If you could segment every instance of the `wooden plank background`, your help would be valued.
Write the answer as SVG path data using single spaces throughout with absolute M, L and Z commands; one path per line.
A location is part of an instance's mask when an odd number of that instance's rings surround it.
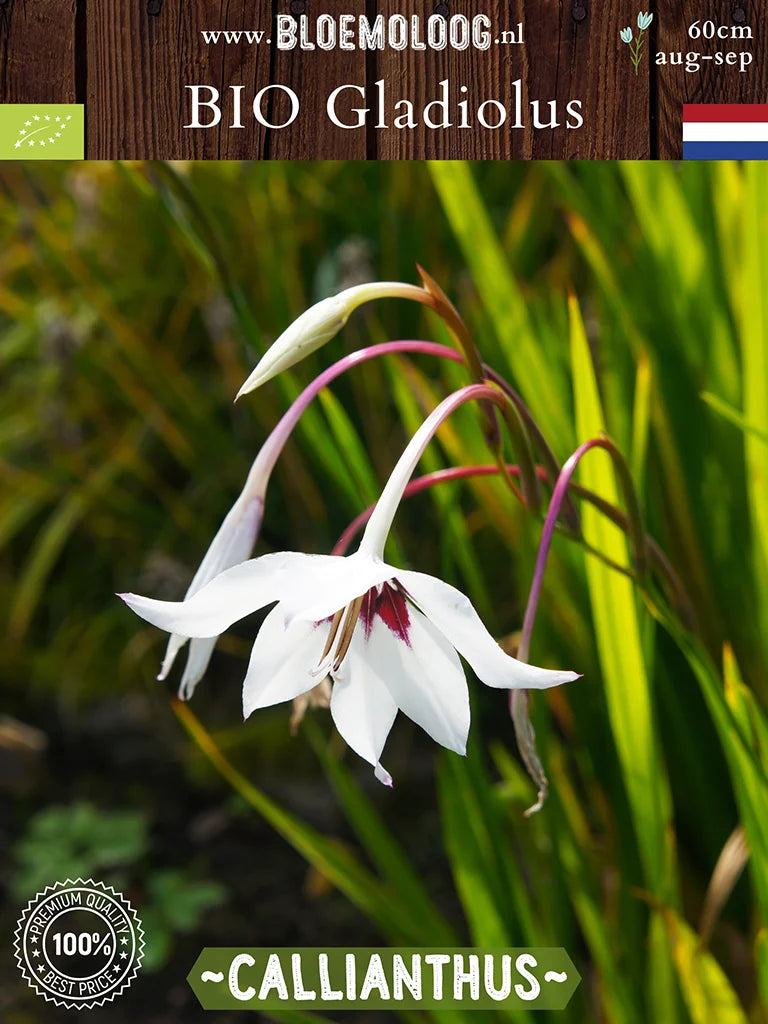
M 713 52 L 714 44 L 687 39 L 686 28 L 697 19 L 711 19 L 717 24 L 750 26 L 754 38 L 750 48 L 753 55 L 753 63 L 748 71 L 742 75 L 732 67 L 725 73 L 710 62 L 703 62 L 701 71 L 688 74 L 683 66 L 665 69 L 656 82 L 657 94 L 659 151 L 663 154 L 679 150 L 679 134 L 675 134 L 676 117 L 682 103 L 768 103 L 768 3 L 719 0 L 710 0 L 704 5 L 698 0 L 681 0 L 659 23 L 652 35 L 653 49 Z M 737 39 L 720 45 L 723 50 L 740 50 L 745 45 Z M 680 46 L 677 41 L 683 37 L 688 45 Z
M 101 0 L 0 0 L 0 102 L 85 102 L 88 158 L 247 159 L 423 159 L 427 158 L 548 159 L 678 158 L 681 154 L 681 112 L 683 102 L 768 102 L 767 0 L 679 0 L 654 13 L 639 76 L 635 77 L 619 29 L 635 25 L 638 6 L 654 11 L 654 3 L 631 0 L 356 0 Z M 265 45 L 206 45 L 200 34 L 203 29 L 263 29 L 271 34 L 277 12 L 310 16 L 364 12 L 372 19 L 376 14 L 490 14 L 496 31 L 524 25 L 525 45 L 461 51 L 281 51 Z M 438 82 L 448 77 L 455 98 L 468 98 L 472 111 L 482 99 L 495 98 L 513 108 L 515 81 L 521 80 L 526 100 L 539 99 L 546 116 L 550 99 L 557 101 L 562 121 L 568 99 L 582 99 L 586 126 L 578 130 L 526 128 L 413 130 L 363 128 L 351 130 L 334 127 L 325 114 L 326 97 L 335 86 L 346 82 L 366 87 L 367 104 L 347 101 L 343 107 L 371 105 L 376 80 L 385 79 L 389 103 L 407 96 L 420 108 L 438 95 Z M 651 57 L 657 51 L 709 51 L 745 48 L 741 41 L 690 40 L 685 29 L 696 18 L 752 28 L 753 63 L 746 73 L 706 61 L 695 75 L 680 67 L 656 68 Z M 211 83 L 224 92 L 229 84 L 244 84 L 243 129 L 231 129 L 225 116 L 217 129 L 185 130 L 189 107 L 185 84 Z M 290 86 L 301 98 L 301 115 L 290 128 L 269 131 L 250 116 L 249 103 L 255 92 L 274 82 Z M 273 91 L 269 104 L 276 117 L 288 111 L 287 98 Z
M 0 0 L 0 103 L 39 102 L 77 102 L 76 58 L 78 38 L 77 9 L 74 0 L 63 0 L 59 3 L 51 3 L 47 0 L 26 0 L 22 4 L 12 0 Z

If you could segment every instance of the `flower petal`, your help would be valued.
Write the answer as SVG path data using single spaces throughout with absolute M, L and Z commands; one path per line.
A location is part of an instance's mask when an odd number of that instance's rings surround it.
M 378 559 L 364 553 L 357 552 L 347 557 L 324 556 L 328 565 L 320 569 L 311 579 L 305 577 L 302 587 L 296 589 L 295 596 L 286 597 L 281 605 L 287 624 L 295 618 L 314 621 L 319 621 L 345 607 L 355 598 L 364 595 L 371 587 L 392 578 L 396 572 L 395 568 Z
M 176 657 L 178 653 L 187 642 L 188 638 L 177 634 L 172 633 L 169 637 L 161 668 L 156 678 L 159 682 L 165 680 L 173 665 Z
M 256 709 L 291 700 L 316 686 L 319 681 L 312 671 L 319 662 L 329 631 L 329 624 L 296 621 L 286 629 L 279 605 L 267 615 L 254 643 L 243 687 L 243 711 L 245 719 Z
M 191 640 L 186 663 L 178 691 L 179 698 L 186 701 L 191 698 L 198 683 L 203 676 L 207 668 L 218 638 L 218 636 L 209 638 L 196 638 Z
M 457 589 L 442 581 L 426 574 L 402 570 L 397 572 L 397 578 L 422 611 L 471 666 L 480 680 L 490 686 L 500 688 L 545 688 L 571 681 L 579 677 L 578 673 L 543 669 L 518 661 L 505 653 L 486 629 L 468 598 Z
M 296 552 L 281 552 L 266 555 L 241 563 L 220 574 L 191 597 L 181 602 L 166 602 L 131 594 L 119 595 L 137 614 L 158 627 L 185 637 L 214 637 L 225 631 L 231 624 L 265 605 L 302 590 L 302 580 L 305 574 L 310 577 L 318 566 L 315 560 L 335 561 L 328 556 L 314 556 Z
M 377 667 L 368 656 L 363 631 L 356 628 L 350 648 L 339 672 L 335 674 L 331 700 L 331 713 L 338 732 L 356 753 L 374 766 L 376 777 L 386 785 L 392 786 L 391 776 L 380 764 L 381 753 L 397 713 L 397 706 L 390 693 L 377 671 Z
M 264 501 L 262 494 L 252 494 L 253 483 L 250 474 L 245 487 L 227 514 L 201 562 L 185 594 L 185 601 L 197 593 L 203 586 L 222 572 L 248 559 L 253 549 L 263 516 Z M 196 684 L 204 673 L 214 645 L 210 644 L 207 657 L 202 662 L 202 648 L 198 648 L 196 657 L 190 652 L 179 692 L 181 699 L 189 699 Z M 161 668 L 157 678 L 162 681 L 167 677 L 181 648 L 186 643 L 187 637 L 171 633 Z M 203 667 L 198 670 L 197 665 L 190 665 L 194 661 Z
M 374 618 L 370 635 L 365 645 L 365 654 L 373 672 L 384 682 L 398 707 L 438 743 L 461 754 L 465 753 L 470 721 L 470 711 L 467 685 L 461 662 L 450 644 L 427 618 L 411 606 L 407 644 L 378 617 Z
M 208 582 L 224 571 L 245 561 L 251 554 L 262 521 L 264 506 L 263 497 L 251 495 L 244 489 L 227 514 L 204 556 L 185 596 L 189 598 L 199 591 Z

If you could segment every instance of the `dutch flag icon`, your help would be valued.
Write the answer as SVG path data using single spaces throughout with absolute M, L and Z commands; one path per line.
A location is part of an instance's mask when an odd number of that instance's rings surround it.
M 683 108 L 683 158 L 705 160 L 759 160 L 768 159 L 768 104 L 685 104 Z

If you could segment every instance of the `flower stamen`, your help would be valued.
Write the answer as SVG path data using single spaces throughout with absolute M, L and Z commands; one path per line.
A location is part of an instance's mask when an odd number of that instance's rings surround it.
M 344 609 L 339 609 L 333 616 L 329 633 L 325 646 L 318 663 L 318 668 L 323 665 L 330 654 L 339 629 L 344 612 Z
M 337 672 L 348 652 L 364 599 L 364 595 L 353 600 L 350 604 L 333 614 L 329 634 L 324 648 L 317 665 L 311 672 L 313 677 L 324 676 L 330 671 Z
M 352 601 L 348 607 L 345 615 L 340 634 L 335 656 L 333 660 L 333 672 L 338 672 L 349 649 L 356 624 L 358 620 L 363 601 L 363 597 L 361 596 Z

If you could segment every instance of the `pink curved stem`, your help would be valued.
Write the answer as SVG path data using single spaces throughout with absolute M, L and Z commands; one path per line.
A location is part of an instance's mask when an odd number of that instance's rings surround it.
M 564 464 L 560 472 L 551 497 L 538 550 L 534 573 L 526 607 L 517 655 L 521 661 L 528 661 L 531 637 L 539 601 L 547 559 L 557 521 L 572 477 L 581 459 L 587 452 L 596 447 L 609 448 L 609 443 L 602 439 L 592 439 L 580 445 Z M 538 812 L 544 806 L 548 793 L 548 780 L 536 748 L 536 734 L 530 718 L 528 691 L 520 689 L 509 691 L 509 708 L 521 754 L 528 771 L 538 790 L 536 802 L 524 812 L 526 817 Z
M 445 345 L 421 340 L 399 340 L 374 345 L 356 351 L 340 359 L 317 376 L 311 383 L 307 385 L 278 422 L 263 445 L 253 464 L 249 477 L 257 477 L 270 474 L 282 449 L 304 411 L 321 390 L 346 371 L 364 362 L 377 357 L 395 353 L 416 353 L 432 355 L 458 362 L 464 361 L 461 353 Z
M 606 436 L 591 439 L 579 445 L 562 467 L 553 490 L 543 528 L 522 628 L 518 655 L 521 660 L 528 661 L 530 642 L 550 546 L 563 503 L 566 499 L 571 479 L 581 459 L 591 450 L 600 448 L 608 452 L 613 460 L 627 509 L 627 532 L 632 543 L 632 555 L 639 578 L 643 578 L 647 570 L 648 558 L 648 545 L 643 525 L 639 502 L 625 461 L 614 443 Z M 590 499 L 595 496 L 584 494 Z
M 404 491 L 403 497 L 409 497 L 422 492 L 436 485 L 454 480 L 478 476 L 499 475 L 501 471 L 497 464 L 491 465 L 476 465 L 452 467 L 431 472 L 411 480 Z M 331 553 L 335 555 L 343 555 L 356 536 L 369 520 L 375 508 L 373 503 L 350 522 L 339 538 Z M 507 464 L 507 472 L 512 476 L 519 477 L 520 473 L 518 465 Z M 544 467 L 537 467 L 537 475 L 542 482 L 546 482 L 548 477 Z

